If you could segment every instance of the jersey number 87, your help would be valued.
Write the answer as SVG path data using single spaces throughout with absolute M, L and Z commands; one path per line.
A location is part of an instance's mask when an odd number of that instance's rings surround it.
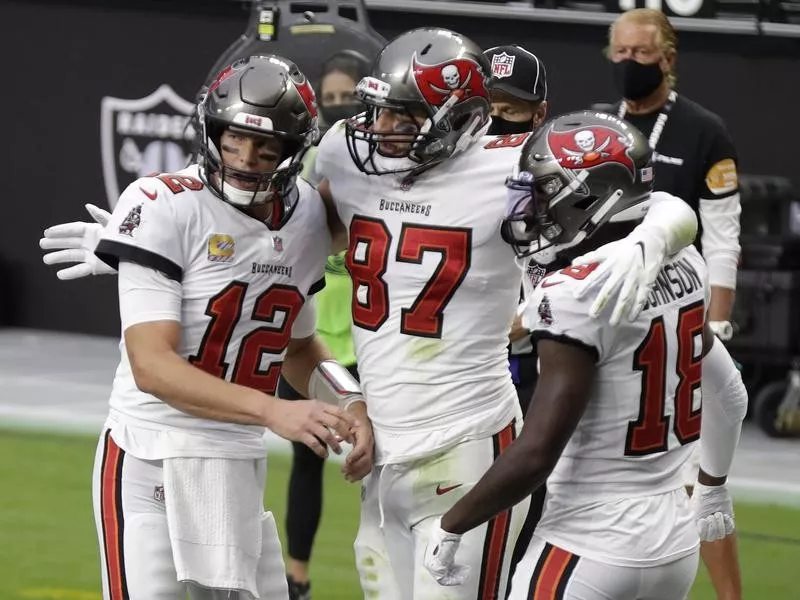
M 442 256 L 433 274 L 410 307 L 404 307 L 401 311 L 401 333 L 421 337 L 442 338 L 443 311 L 463 281 L 470 266 L 471 246 L 471 230 L 466 228 L 438 227 L 403 223 L 395 259 L 399 262 L 421 264 L 425 252 L 436 252 Z M 376 332 L 389 316 L 388 286 L 383 276 L 386 272 L 391 242 L 391 235 L 384 221 L 357 215 L 350 224 L 350 245 L 346 257 L 346 264 L 351 276 L 354 290 L 352 304 L 353 321 L 356 326 Z M 366 302 L 359 302 L 357 291 L 363 286 L 366 290 Z M 356 250 L 360 245 L 366 248 L 363 257 L 356 257 Z

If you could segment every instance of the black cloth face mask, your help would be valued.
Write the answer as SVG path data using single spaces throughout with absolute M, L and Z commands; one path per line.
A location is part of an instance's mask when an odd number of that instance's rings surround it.
M 632 59 L 627 59 L 616 63 L 612 63 L 614 82 L 619 93 L 626 99 L 635 101 L 645 98 L 654 92 L 661 84 L 664 78 L 664 74 L 659 63 L 642 64 Z
M 325 107 L 327 106 L 320 106 L 319 111 L 326 125 L 329 127 L 341 119 L 347 119 L 356 115 L 364 110 L 364 106 L 362 104 L 350 103 L 352 104 L 347 104 Z
M 531 132 L 533 129 L 533 118 L 526 121 L 516 122 L 507 120 L 496 116 L 491 116 L 491 124 L 486 135 L 506 135 L 521 134 Z

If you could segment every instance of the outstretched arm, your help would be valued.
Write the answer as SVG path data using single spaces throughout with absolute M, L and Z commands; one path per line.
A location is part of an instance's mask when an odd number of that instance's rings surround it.
M 78 279 L 89 275 L 116 274 L 116 271 L 98 259 L 94 252 L 104 228 L 111 216 L 108 212 L 92 204 L 85 204 L 86 209 L 96 223 L 78 222 L 64 223 L 47 228 L 39 243 L 41 249 L 49 251 L 43 255 L 43 262 L 48 265 L 70 263 L 78 263 L 68 267 L 64 267 L 57 271 L 57 277 L 62 280 Z
M 602 284 L 589 310 L 592 317 L 598 317 L 615 296 L 616 300 L 610 319 L 611 325 L 617 325 L 625 314 L 633 322 L 643 307 L 650 289 L 665 259 L 693 242 L 697 233 L 697 216 L 690 206 L 680 199 L 665 192 L 653 192 L 651 205 L 643 221 L 626 238 L 605 245 L 573 260 L 574 265 L 600 262 L 600 266 L 575 289 L 575 298 L 583 298 Z
M 442 528 L 448 532 L 462 534 L 489 520 L 497 514 L 513 506 L 529 495 L 543 483 L 554 467 L 583 414 L 589 398 L 595 370 L 595 356 L 586 349 L 572 344 L 546 339 L 537 343 L 541 374 L 520 437 L 494 463 L 475 486 L 442 517 Z
M 583 414 L 589 399 L 594 378 L 596 355 L 586 347 L 545 338 L 538 343 L 541 373 L 520 437 L 499 457 L 473 488 L 446 513 L 442 516 L 439 526 L 434 527 L 425 553 L 424 564 L 435 579 L 442 585 L 460 585 L 467 576 L 468 567 L 455 563 L 455 556 L 462 534 L 474 528 L 521 501 L 543 483 L 554 467 Z

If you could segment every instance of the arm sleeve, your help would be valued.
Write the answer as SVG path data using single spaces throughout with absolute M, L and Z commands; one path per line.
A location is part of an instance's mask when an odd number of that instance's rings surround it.
M 732 140 L 725 130 L 723 123 L 715 123 L 712 140 L 704 164 L 705 175 L 699 202 L 699 214 L 703 229 L 701 241 L 704 255 L 709 268 L 710 285 L 735 289 L 740 249 L 740 224 L 741 206 L 739 190 L 737 156 Z
M 665 255 L 670 256 L 693 243 L 696 237 L 698 228 L 698 222 L 696 214 L 688 204 L 678 197 L 662 191 L 652 192 L 652 202 L 641 224 L 636 227 L 629 238 L 647 240 L 655 235 L 663 239 L 665 246 Z
M 118 286 L 121 324 L 123 331 L 132 326 L 140 323 L 165 320 L 181 321 L 182 293 L 182 284 L 168 277 L 161 272 L 123 259 L 119 264 Z
M 317 314 L 316 307 L 316 298 L 312 296 L 308 298 L 307 302 L 303 306 L 300 311 L 293 324 L 291 337 L 294 339 L 301 339 L 309 337 L 316 331 Z
M 723 343 L 715 341 L 702 363 L 703 370 L 701 383 L 702 397 L 702 413 L 700 447 L 700 466 L 703 471 L 714 477 L 728 476 L 739 439 L 743 420 L 747 411 L 748 397 L 741 376 Z
M 121 196 L 107 225 L 102 234 L 95 253 L 103 262 L 116 269 L 121 261 L 129 261 L 159 271 L 171 279 L 181 281 L 183 274 L 184 258 L 182 248 L 182 235 L 179 229 L 171 197 L 164 193 L 157 193 L 157 184 L 151 179 L 140 179 L 129 186 Z

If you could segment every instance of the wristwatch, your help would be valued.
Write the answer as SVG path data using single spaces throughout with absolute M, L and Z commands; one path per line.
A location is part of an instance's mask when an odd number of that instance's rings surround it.
M 722 341 L 729 341 L 733 336 L 733 327 L 730 321 L 709 321 L 708 324 L 713 333 Z

